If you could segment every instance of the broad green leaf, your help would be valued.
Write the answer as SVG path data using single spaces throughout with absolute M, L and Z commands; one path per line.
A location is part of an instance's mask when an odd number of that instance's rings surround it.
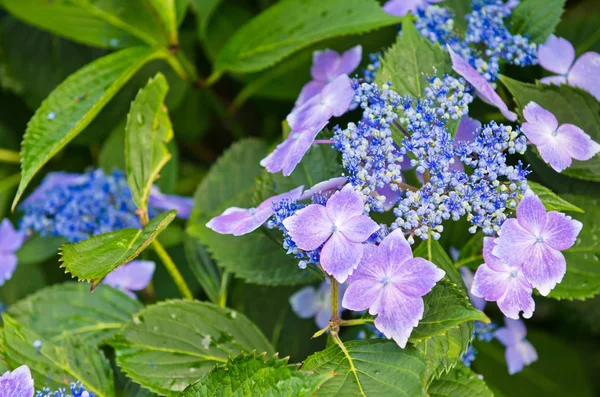
M 93 46 L 104 48 L 126 47 L 144 42 L 151 45 L 168 44 L 168 37 L 162 23 L 163 19 L 161 12 L 153 7 L 158 0 L 129 0 L 125 2 L 118 0 L 95 1 L 91 0 L 0 0 L 1 5 L 17 17 L 28 23 L 78 42 Z
M 544 85 L 539 82 L 535 85 L 520 82 L 509 78 L 501 75 L 501 80 L 511 93 L 521 111 L 532 100 L 545 109 L 553 113 L 561 124 L 570 123 L 579 127 L 595 141 L 600 141 L 600 103 L 589 93 L 581 89 L 563 84 L 559 86 L 553 85 Z M 581 179 L 600 182 L 600 154 L 587 161 L 574 160 L 572 165 L 562 172 L 566 175 Z
M 324 383 L 315 395 L 324 396 L 340 395 L 347 396 L 409 396 L 413 397 L 424 396 L 425 378 L 425 362 L 421 354 L 416 349 L 409 347 L 402 349 L 393 341 L 381 340 L 345 341 L 345 346 L 349 354 L 351 362 L 337 344 L 333 344 L 323 351 L 313 354 L 304 361 L 302 369 L 320 374 L 336 372 L 337 376 Z
M 191 0 L 174 0 L 175 4 L 175 8 L 176 18 L 177 27 L 179 27 L 183 21 L 187 12 Z
M 455 265 L 451 259 L 447 254 L 439 242 L 430 237 L 424 241 L 414 250 L 413 255 L 416 257 L 421 257 L 427 259 L 446 272 L 446 278 L 450 281 L 455 284 L 466 293 L 467 292 L 466 287 Z
M 184 241 L 185 252 L 191 269 L 194 275 L 208 297 L 213 303 L 218 304 L 220 300 L 220 288 L 222 275 L 215 263 L 210 257 L 206 249 L 198 239 L 191 236 L 187 236 Z
M 528 36 L 535 43 L 544 43 L 548 37 L 552 34 L 559 23 L 565 6 L 566 0 L 522 0 L 519 4 L 512 12 L 511 18 L 512 28 L 513 32 Z
M 19 265 L 34 264 L 43 262 L 53 257 L 58 257 L 58 250 L 62 244 L 67 243 L 67 240 L 61 237 L 51 236 L 43 237 L 35 235 L 25 241 L 21 247 L 17 252 L 18 262 Z
M 253 18 L 255 14 L 245 5 L 232 3 L 225 6 L 219 7 L 211 14 L 207 25 L 205 27 L 202 20 L 203 15 L 197 13 L 197 35 L 202 43 L 203 49 L 210 60 L 214 62 L 219 52 L 240 27 L 244 25 Z
M 274 353 L 272 346 L 254 324 L 247 319 L 243 314 L 205 302 L 175 301 L 167 301 L 146 308 L 136 315 L 123 331 L 121 340 L 115 343 L 117 362 L 126 375 L 144 387 L 157 393 L 172 396 L 183 390 L 192 382 L 206 374 L 218 363 L 227 363 L 229 358 L 237 356 L 242 352 L 266 352 L 269 356 Z
M 435 74 L 442 75 L 451 71 L 448 54 L 438 46 L 420 35 L 413 24 L 411 15 L 407 15 L 402 21 L 402 31 L 394 45 L 387 50 L 381 61 L 381 67 L 376 76 L 376 81 L 380 86 L 389 82 L 392 84 L 392 89 L 403 96 L 408 94 L 416 98 L 422 97 L 428 84 L 426 78 Z
M 109 173 L 116 169 L 121 170 L 126 170 L 125 159 L 125 128 L 127 120 L 124 119 L 113 128 L 108 137 L 104 142 L 100 151 L 98 161 L 98 165 L 102 168 L 105 173 Z
M 163 37 L 165 37 L 170 47 L 177 48 L 178 46 L 178 33 L 177 28 L 178 28 L 176 4 L 179 0 L 145 0 L 149 10 L 153 15 L 163 33 Z
M 53 91 L 43 102 L 29 122 L 24 136 L 21 151 L 22 178 L 13 205 L 13 210 L 33 176 L 60 150 L 83 130 L 118 91 L 143 65 L 153 59 L 167 57 L 167 52 L 141 47 L 133 47 L 106 56 L 87 65 L 70 76 Z
M 86 385 L 87 390 L 94 393 L 99 397 L 114 397 L 114 386 L 113 375 L 108 361 L 100 350 L 92 344 L 87 344 L 77 337 L 68 334 L 58 342 L 51 342 L 19 323 L 5 312 L 2 316 L 4 324 L 0 342 L 2 359 L 7 363 L 9 368 L 13 369 L 24 364 L 29 367 L 35 382 L 36 389 L 40 390 L 44 387 L 56 388 L 68 386 L 72 382 L 79 380 Z M 43 344 L 39 349 L 34 346 L 34 341 L 39 341 Z
M 151 188 L 155 180 L 159 177 L 159 173 L 163 167 L 171 158 L 167 145 L 173 137 L 173 129 L 164 102 L 168 89 L 168 84 L 163 74 L 158 73 L 154 78 L 150 79 L 145 87 L 139 91 L 131 106 L 127 121 L 125 139 L 125 154 L 127 178 L 133 199 L 139 209 L 146 211 Z
M 295 52 L 312 44 L 332 37 L 363 33 L 386 26 L 399 23 L 400 19 L 384 12 L 376 0 L 308 0 L 301 2 L 294 0 L 284 0 L 270 7 L 238 30 L 218 54 L 215 66 L 215 73 L 219 74 L 227 71 L 239 73 L 255 72 L 267 68 Z
M 231 359 L 225 364 L 217 366 L 206 375 L 186 388 L 179 396 L 184 397 L 241 396 L 260 396 L 269 397 L 282 396 L 299 397 L 304 396 L 308 397 L 313 395 L 323 382 L 333 377 L 333 373 L 323 373 L 316 375 L 309 372 L 299 371 L 297 365 L 288 365 L 288 358 L 280 359 L 276 356 L 267 360 L 264 354 L 259 355 L 255 353 L 243 354 Z
M 206 33 L 210 19 L 223 0 L 191 0 L 192 7 L 193 7 L 197 17 L 197 22 L 200 39 L 203 40 L 206 38 Z
M 483 379 L 469 368 L 461 364 L 448 373 L 441 376 L 440 379 L 434 381 L 429 387 L 427 391 L 429 396 L 434 397 L 445 397 L 449 396 L 458 397 L 494 397 L 494 393 L 487 386 Z
M 160 232 L 164 230 L 175 217 L 177 211 L 168 211 L 155 216 L 143 229 L 128 228 L 98 235 L 77 243 L 64 245 L 61 249 L 61 266 L 79 280 L 92 282 L 92 289 L 96 287 L 108 273 L 136 258 L 156 237 Z
M 91 344 L 98 344 L 111 339 L 132 316 L 143 308 L 141 304 L 124 293 L 118 290 L 103 284 L 99 285 L 91 295 L 87 286 L 80 283 L 69 282 L 47 287 L 10 306 L 8 311 L 13 318 L 21 324 L 35 332 L 47 340 L 61 340 L 65 335 L 72 334 Z
M 584 213 L 582 209 L 570 203 L 557 195 L 548 188 L 540 184 L 534 182 L 528 181 L 528 185 L 531 190 L 540 198 L 544 205 L 547 211 L 571 211 L 575 212 Z
M 457 261 L 455 265 L 458 269 L 459 267 L 466 266 L 472 270 L 477 269 L 483 262 L 483 240 L 485 236 L 482 232 L 478 232 L 478 233 L 472 236 L 463 247 L 459 247 L 460 249 L 460 253 Z

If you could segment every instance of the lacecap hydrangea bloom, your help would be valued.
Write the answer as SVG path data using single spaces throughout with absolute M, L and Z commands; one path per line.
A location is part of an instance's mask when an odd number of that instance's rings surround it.
M 521 371 L 524 367 L 538 360 L 537 352 L 531 343 L 525 339 L 527 331 L 524 323 L 520 320 L 505 319 L 505 327 L 500 328 L 494 333 L 494 337 L 496 338 L 506 347 L 505 354 L 509 374 L 514 374 Z

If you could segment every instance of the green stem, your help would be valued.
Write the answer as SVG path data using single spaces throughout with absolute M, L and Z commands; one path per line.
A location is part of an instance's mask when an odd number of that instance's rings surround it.
M 189 300 L 193 300 L 193 296 L 190 290 L 181 274 L 177 268 L 177 267 L 167 252 L 158 240 L 154 240 L 152 244 L 155 251 L 161 259 L 167 270 L 174 281 L 181 294 L 183 298 Z
M 469 262 L 481 259 L 483 259 L 483 255 L 481 254 L 477 254 L 472 256 L 456 262 L 455 265 L 456 268 L 459 268 Z
M 358 376 L 358 372 L 354 364 L 353 360 L 345 346 L 343 342 L 339 337 L 337 332 L 332 330 L 331 335 L 332 338 L 335 342 L 340 348 L 343 352 L 347 359 L 349 364 L 350 370 L 353 374 L 356 380 L 356 383 L 359 389 L 361 396 L 366 396 L 361 383 Z
M 174 71 L 185 81 L 192 83 L 196 81 L 198 77 L 194 67 L 185 57 L 181 51 L 179 51 L 175 54 L 170 53 L 167 49 L 164 49 L 165 54 L 164 58 Z
M 14 151 L 12 150 L 4 149 L 0 148 L 0 162 L 18 164 L 20 163 L 20 159 L 19 152 Z
M 352 326 L 356 325 L 369 324 L 374 322 L 374 318 L 361 318 L 359 319 L 345 320 L 341 320 L 340 324 L 338 325 L 343 326 Z
M 21 177 L 20 173 L 16 173 L 3 179 L 0 183 L 0 193 L 12 188 L 17 185 L 20 181 Z
M 221 279 L 221 283 L 219 293 L 219 300 L 218 305 L 221 307 L 226 307 L 227 296 L 227 292 L 229 281 L 232 275 L 228 272 L 224 272 Z
M 207 78 L 205 82 L 205 86 L 210 86 L 216 83 L 221 77 L 223 73 L 221 72 L 223 71 L 217 71 L 215 72 L 214 72 Z
M 339 302 L 338 304 L 339 296 L 339 284 L 333 276 L 329 276 L 330 281 L 331 301 L 331 316 L 330 323 L 339 323 L 340 320 L 338 315 L 339 311 Z

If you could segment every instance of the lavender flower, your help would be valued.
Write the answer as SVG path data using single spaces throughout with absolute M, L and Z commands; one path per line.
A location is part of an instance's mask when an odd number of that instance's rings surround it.
M 0 287 L 13 276 L 12 275 L 16 268 L 18 260 L 16 253 L 22 245 L 25 239 L 25 235 L 21 232 L 16 230 L 8 219 L 4 219 L 0 224 Z
M 474 279 L 474 275 L 472 271 L 465 266 L 461 266 L 459 270 L 464 283 L 466 287 L 469 294 L 469 297 L 474 307 L 479 310 L 484 310 L 486 303 L 486 301 L 480 297 L 476 296 L 471 293 L 471 288 L 473 284 Z
M 524 367 L 538 360 L 537 352 L 531 343 L 525 339 L 527 331 L 523 321 L 517 320 L 505 319 L 505 327 L 501 328 L 496 331 L 494 336 L 506 347 L 505 356 L 509 374 L 514 374 L 520 372 Z
M 383 6 L 383 10 L 389 14 L 397 16 L 403 16 L 409 13 L 415 13 L 419 9 L 425 7 L 431 3 L 438 3 L 444 0 L 390 0 Z
M 102 282 L 115 288 L 121 290 L 136 300 L 136 296 L 133 291 L 139 291 L 144 289 L 151 282 L 155 269 L 155 262 L 144 260 L 133 260 L 110 273 L 104 278 Z
M 171 210 L 176 210 L 178 218 L 187 220 L 190 216 L 194 200 L 189 197 L 184 197 L 176 195 L 169 195 L 162 193 L 157 186 L 152 186 L 149 198 L 148 205 L 153 208 L 166 211 Z
M 305 287 L 298 291 L 290 297 L 289 301 L 293 311 L 301 318 L 305 319 L 315 317 L 315 324 L 321 329 L 325 328 L 328 324 L 331 314 L 331 300 L 330 283 L 328 281 L 321 283 L 318 289 L 310 286 Z M 339 284 L 339 300 L 343 297 L 345 289 L 345 284 Z M 339 306 L 338 311 L 338 315 L 342 314 L 343 308 Z
M 49 388 L 45 388 L 41 391 L 37 391 L 35 397 L 93 397 L 96 395 L 94 393 L 87 391 L 80 381 L 70 383 L 70 389 L 60 388 L 55 391 L 51 391 Z
M 591 137 L 578 127 L 572 124 L 566 124 L 558 125 L 558 121 L 554 115 L 534 102 L 530 102 L 523 110 L 524 118 L 528 121 L 522 124 L 522 130 L 527 137 L 537 148 L 543 160 L 551 166 L 555 171 L 560 172 L 570 166 L 573 159 L 580 160 L 587 160 L 591 158 L 600 151 L 600 144 L 592 140 Z
M 411 249 L 403 234 L 399 229 L 388 235 L 379 246 L 371 245 L 365 245 L 364 254 L 360 264 L 352 276 L 341 305 L 349 310 L 360 311 L 369 309 L 369 314 L 377 315 L 374 325 L 388 338 L 394 339 L 399 346 L 404 348 L 412 331 L 422 317 L 424 310 L 423 296 L 432 290 L 435 284 L 444 277 L 445 272 L 423 258 L 413 258 Z
M 34 382 L 30 370 L 27 365 L 22 365 L 11 372 L 9 371 L 5 372 L 0 378 L 0 390 L 2 396 L 28 397 L 32 397 L 34 393 Z

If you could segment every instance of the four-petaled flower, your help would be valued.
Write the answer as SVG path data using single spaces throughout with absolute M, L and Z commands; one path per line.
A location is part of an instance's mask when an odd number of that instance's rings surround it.
M 546 211 L 542 202 L 532 191 L 528 189 L 517 208 L 517 218 L 508 219 L 503 224 L 499 232 L 499 237 L 495 241 L 496 245 L 492 250 L 492 254 L 511 266 L 522 266 L 523 273 L 531 285 L 539 290 L 541 295 L 546 296 L 562 279 L 566 271 L 566 261 L 564 256 L 560 251 L 570 248 L 575 242 L 577 236 L 583 227 L 582 223 L 556 211 Z
M 575 50 L 572 44 L 568 40 L 551 35 L 546 42 L 538 47 L 538 59 L 541 66 L 550 71 L 559 75 L 547 77 L 541 79 L 542 83 L 560 85 L 564 83 L 581 88 L 589 92 L 600 101 L 600 55 L 596 52 L 586 52 L 575 61 Z
M 294 215 L 284 220 L 283 224 L 298 247 L 306 251 L 312 251 L 324 244 L 320 256 L 320 262 L 323 269 L 327 274 L 332 275 L 342 284 L 358 265 L 363 254 L 363 243 L 374 233 L 379 230 L 380 226 L 370 218 L 364 215 L 364 203 L 362 195 L 355 191 L 351 185 L 346 185 L 342 190 L 333 194 L 324 206 L 317 204 L 312 204 L 300 210 Z
M 299 199 L 302 193 L 303 185 L 291 191 L 268 198 L 257 207 L 248 209 L 235 207 L 231 207 L 227 209 L 220 215 L 211 220 L 205 225 L 216 232 L 223 234 L 231 234 L 235 236 L 240 236 L 251 232 L 255 230 L 265 223 L 274 213 L 272 205 L 284 199 L 295 200 Z
M 34 394 L 34 382 L 30 370 L 27 365 L 22 365 L 11 372 L 9 371 L 5 372 L 0 378 L 0 391 L 2 392 L 1 396 L 32 397 Z
M 148 204 L 154 208 L 167 211 L 170 210 L 177 210 L 177 217 L 185 220 L 189 219 L 193 205 L 193 199 L 189 197 L 184 197 L 176 195 L 163 194 L 157 186 L 153 185 L 150 192 Z
M 289 301 L 293 311 L 301 318 L 305 319 L 315 317 L 315 324 L 321 329 L 327 327 L 331 314 L 331 290 L 329 282 L 322 282 L 318 289 L 311 286 L 305 287 L 295 293 L 290 297 Z M 344 294 L 345 288 L 345 284 L 340 284 L 338 288 L 338 299 L 342 298 Z M 338 308 L 338 316 L 344 310 L 340 305 Z
M 430 4 L 437 3 L 444 0 L 390 0 L 383 6 L 383 10 L 389 14 L 397 16 L 403 16 L 410 12 L 410 13 L 414 14 L 419 8 L 424 8 Z
M 485 299 L 479 297 L 472 294 L 471 289 L 473 284 L 474 278 L 474 274 L 469 268 L 465 266 L 461 266 L 459 270 L 461 276 L 469 294 L 469 297 L 472 303 L 473 307 L 479 310 L 483 311 L 485 307 L 486 303 Z
M 155 262 L 144 260 L 134 260 L 118 268 L 106 276 L 102 282 L 124 292 L 134 299 L 137 297 L 133 292 L 143 290 L 151 282 L 155 269 Z
M 359 66 L 362 56 L 362 47 L 359 45 L 348 50 L 342 54 L 330 49 L 326 49 L 321 51 L 315 51 L 313 54 L 313 63 L 311 69 L 311 75 L 313 79 L 304 86 L 295 104 L 297 108 L 314 96 L 320 93 L 326 85 L 341 75 L 349 75 Z
M 386 337 L 391 338 L 401 347 L 405 347 L 413 328 L 417 326 L 424 313 L 424 303 L 422 297 L 431 291 L 435 284 L 444 277 L 445 272 L 423 258 L 414 258 L 410 247 L 403 234 L 402 230 L 396 229 L 383 240 L 379 246 L 371 245 L 365 245 L 364 254 L 359 266 L 350 279 L 350 283 L 344 295 L 342 306 L 348 309 L 358 311 L 369 309 L 369 313 L 377 316 L 374 323 L 377 329 L 383 333 Z
M 572 164 L 572 159 L 581 160 L 587 160 L 591 158 L 600 151 L 600 145 L 594 141 L 582 130 L 578 127 L 572 124 L 563 124 L 559 126 L 558 121 L 554 115 L 534 102 L 530 102 L 523 110 L 523 115 L 526 122 L 522 124 L 522 131 L 533 144 L 535 144 L 541 156 L 552 168 L 558 172 L 562 171 Z
M 13 273 L 16 268 L 18 259 L 17 260 L 16 252 L 22 245 L 25 239 L 24 233 L 16 230 L 8 219 L 4 219 L 0 225 L 0 286 L 2 286 L 6 281 L 10 279 Z
M 479 97 L 485 102 L 493 106 L 497 107 L 508 120 L 513 121 L 517 121 L 517 115 L 508 109 L 508 107 L 485 78 L 480 74 L 465 60 L 458 55 L 447 44 L 447 49 L 450 54 L 453 68 L 454 70 L 473 86 Z
M 522 264 L 516 265 L 509 265 L 492 253 L 495 246 L 495 239 L 487 236 L 484 240 L 483 254 L 485 263 L 480 266 L 475 273 L 470 291 L 475 297 L 483 298 L 488 301 L 496 301 L 500 310 L 506 316 L 515 320 L 519 318 L 519 314 L 522 310 L 524 318 L 531 318 L 535 309 L 535 303 L 532 297 L 532 286 L 523 273 Z
M 535 362 L 538 358 L 537 352 L 531 343 L 525 339 L 527 332 L 526 328 L 523 322 L 518 320 L 505 319 L 505 327 L 499 328 L 494 335 L 506 348 L 505 355 L 509 374 L 514 374 L 521 371 L 525 366 Z

